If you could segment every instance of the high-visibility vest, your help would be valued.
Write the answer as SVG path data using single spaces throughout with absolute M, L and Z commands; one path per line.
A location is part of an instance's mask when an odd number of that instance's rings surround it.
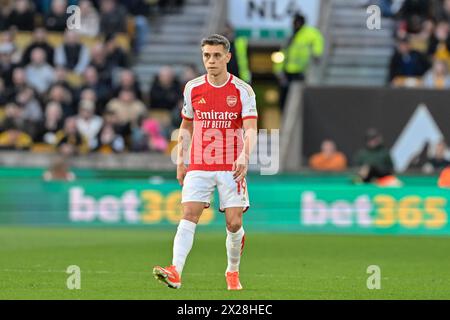
M 247 38 L 243 37 L 237 37 L 234 42 L 237 62 L 239 69 L 239 78 L 248 83 L 252 82 L 251 81 L 251 73 L 249 68 L 248 53 L 248 42 Z
M 283 71 L 290 74 L 304 73 L 306 71 L 312 56 L 315 57 L 319 57 L 323 54 L 324 44 L 324 40 L 322 35 L 318 29 L 310 26 L 303 26 L 295 35 L 288 47 L 283 50 L 284 57 L 283 61 L 274 65 L 274 71 L 278 73 Z

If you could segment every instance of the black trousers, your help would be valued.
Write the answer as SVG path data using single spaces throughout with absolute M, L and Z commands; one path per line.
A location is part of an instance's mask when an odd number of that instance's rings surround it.
M 303 73 L 299 73 L 293 74 L 285 73 L 285 76 L 288 82 L 280 84 L 280 89 L 279 87 L 280 95 L 280 105 L 281 111 L 283 114 L 286 104 L 286 102 L 289 91 L 290 84 L 294 81 L 304 81 L 305 77 Z
M 388 175 L 392 174 L 392 171 L 388 169 L 384 168 L 380 168 L 372 166 L 370 166 L 369 169 L 369 171 L 366 177 L 361 177 L 363 181 L 367 183 L 370 182 L 374 181 L 376 179 L 384 177 Z

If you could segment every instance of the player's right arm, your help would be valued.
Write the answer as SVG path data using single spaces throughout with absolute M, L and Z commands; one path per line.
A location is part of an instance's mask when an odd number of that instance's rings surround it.
M 193 131 L 193 121 L 183 119 L 180 128 L 178 138 L 178 142 L 177 165 L 177 179 L 181 186 L 183 185 L 184 178 L 187 172 L 187 168 L 185 164 L 185 160 L 188 156 L 189 147 L 191 143 Z
M 181 115 L 183 119 L 180 128 L 178 138 L 177 168 L 177 179 L 182 187 L 184 179 L 185 175 L 186 177 L 187 169 L 184 161 L 188 158 L 189 148 L 192 140 L 193 132 L 193 128 L 194 112 L 191 99 L 191 86 L 189 81 L 186 85 L 184 92 L 184 100 L 183 107 L 181 111 Z

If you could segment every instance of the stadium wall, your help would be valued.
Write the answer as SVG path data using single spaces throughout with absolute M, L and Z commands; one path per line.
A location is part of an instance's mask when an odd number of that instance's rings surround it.
M 411 183 L 401 188 L 383 188 L 346 184 L 343 178 L 336 177 L 318 184 L 319 179 L 303 180 L 292 178 L 275 178 L 270 182 L 265 178 L 249 179 L 249 190 L 252 207 L 245 215 L 246 229 L 269 232 L 288 232 L 356 234 L 450 235 L 450 227 L 448 223 L 449 203 L 449 191 L 435 187 L 435 178 L 428 178 L 426 183 Z M 144 180 L 109 180 L 85 179 L 70 183 L 40 181 L 36 179 L 13 179 L 3 178 L 0 188 L 0 225 L 64 226 L 85 227 L 129 227 L 174 228 L 180 217 L 181 189 L 175 181 L 166 181 L 151 183 Z M 213 230 L 225 228 L 224 217 L 218 210 L 218 197 L 215 193 L 211 208 L 205 210 L 201 223 L 204 228 Z

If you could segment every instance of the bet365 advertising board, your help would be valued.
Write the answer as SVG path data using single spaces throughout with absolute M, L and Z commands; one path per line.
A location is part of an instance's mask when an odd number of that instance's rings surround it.
M 246 229 L 267 232 L 305 232 L 369 234 L 405 234 L 450 235 L 450 227 L 448 222 L 450 191 L 432 186 L 405 186 L 401 188 L 381 188 L 373 186 L 362 186 L 338 184 L 319 184 L 283 183 L 267 184 L 249 180 L 248 184 L 251 207 L 244 216 Z M 32 181 L 9 181 L 0 187 L 0 224 L 31 225 L 52 225 L 96 227 L 118 226 L 159 228 L 175 226 L 180 218 L 181 212 L 181 189 L 175 182 L 152 184 L 136 180 L 124 181 L 81 180 L 71 183 Z M 224 216 L 218 210 L 218 195 L 215 194 L 210 208 L 205 210 L 201 222 L 204 228 L 222 230 L 224 226 Z

